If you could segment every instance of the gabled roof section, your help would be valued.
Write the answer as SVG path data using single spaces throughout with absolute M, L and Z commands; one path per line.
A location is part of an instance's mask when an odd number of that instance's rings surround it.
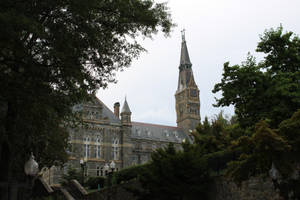
M 117 118 L 113 112 L 99 99 L 96 97 L 95 97 L 98 102 L 103 105 L 102 113 L 103 117 L 107 117 L 109 121 L 109 122 L 114 123 L 121 124 L 121 122 L 119 118 Z
M 183 129 L 177 127 L 169 126 L 154 124 L 138 122 L 132 122 L 132 133 L 131 137 L 137 139 L 153 140 L 155 141 L 170 142 L 181 143 L 184 139 L 188 139 L 188 136 L 184 133 Z
M 82 103 L 74 106 L 73 109 L 74 112 L 81 112 L 82 114 L 83 119 L 92 122 L 100 122 L 107 121 L 111 124 L 121 124 L 121 122 L 107 106 L 99 99 L 95 96 L 93 96 L 91 100 L 87 102 Z
M 126 97 L 125 98 L 125 99 L 122 109 L 121 113 L 131 113 L 130 109 L 127 102 Z

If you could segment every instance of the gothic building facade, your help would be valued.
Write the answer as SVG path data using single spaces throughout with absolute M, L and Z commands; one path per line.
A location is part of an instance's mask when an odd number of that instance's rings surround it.
M 126 98 L 120 112 L 120 103 L 114 103 L 114 111 L 112 111 L 100 100 L 96 96 L 92 101 L 75 106 L 74 110 L 81 114 L 84 124 L 83 126 L 69 130 L 70 134 L 69 140 L 70 146 L 69 153 L 70 157 L 63 170 L 53 167 L 45 173 L 45 179 L 51 184 L 59 183 L 61 174 L 66 172 L 69 167 L 81 169 L 80 160 L 84 160 L 85 172 L 85 176 L 101 176 L 105 175 L 105 166 L 113 161 L 115 164 L 115 170 L 119 170 L 137 164 L 142 164 L 149 161 L 151 154 L 155 149 L 165 147 L 170 143 L 174 143 L 176 148 L 180 148 L 183 140 L 191 140 L 189 131 L 193 130 L 200 121 L 200 107 L 199 90 L 195 82 L 192 69 L 192 64 L 190 60 L 184 35 L 182 35 L 181 53 L 180 60 L 178 86 L 175 95 L 177 119 L 177 127 L 131 121 L 131 111 Z

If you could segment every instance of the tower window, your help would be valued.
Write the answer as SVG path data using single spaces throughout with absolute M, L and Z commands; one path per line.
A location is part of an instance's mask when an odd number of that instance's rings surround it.
M 190 96 L 193 97 L 197 97 L 197 91 L 194 89 L 190 89 Z

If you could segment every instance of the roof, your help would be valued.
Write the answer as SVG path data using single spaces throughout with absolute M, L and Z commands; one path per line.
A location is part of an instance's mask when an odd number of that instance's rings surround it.
M 88 106 L 93 105 L 100 108 L 97 108 L 102 111 L 101 114 L 102 118 L 100 119 L 95 119 L 97 120 L 106 119 L 111 123 L 117 124 L 121 124 L 121 122 L 119 118 L 115 116 L 115 114 L 99 99 L 95 96 L 92 101 L 87 102 L 75 105 L 74 107 L 73 105 L 73 111 L 78 112 L 83 111 L 81 110 L 88 109 L 83 107 L 90 107 Z
M 185 37 L 184 33 L 182 36 L 181 51 L 180 59 L 179 74 L 178 84 L 177 93 L 180 92 L 187 87 L 190 83 L 194 83 L 193 73 L 192 68 L 192 64 L 190 60 L 188 51 L 185 38 Z
M 131 112 L 128 105 L 126 98 L 125 96 L 125 99 L 122 109 L 121 113 L 131 113 Z
M 192 63 L 190 61 L 189 55 L 185 39 L 183 38 L 181 46 L 181 51 L 180 62 L 180 66 L 185 65 L 190 65 L 191 67 Z
M 138 139 L 142 139 L 158 141 L 169 142 L 181 143 L 184 139 L 188 139 L 188 136 L 184 133 L 183 129 L 177 127 L 169 126 L 154 124 L 138 122 L 132 122 L 132 138 Z
M 103 117 L 107 117 L 109 121 L 110 122 L 112 123 L 116 123 L 120 124 L 121 122 L 119 118 L 115 116 L 115 114 L 103 103 L 100 99 L 96 98 L 99 103 L 102 104 L 103 107 L 102 111 L 102 115 Z

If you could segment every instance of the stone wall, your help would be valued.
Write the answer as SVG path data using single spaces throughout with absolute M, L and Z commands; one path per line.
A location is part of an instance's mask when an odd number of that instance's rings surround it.
M 141 187 L 134 181 L 129 181 L 131 182 L 126 183 L 116 186 L 109 188 L 102 189 L 100 192 L 96 192 L 88 194 L 85 199 L 88 200 L 130 200 L 134 200 L 138 199 L 133 195 L 134 194 L 129 192 L 131 187 L 132 188 Z
M 276 192 L 272 183 L 271 179 L 258 177 L 256 178 L 251 178 L 250 180 L 243 182 L 239 188 L 235 183 L 224 178 L 216 178 L 214 182 L 211 187 L 210 196 L 209 200 L 285 200 L 280 197 L 277 191 Z M 137 199 L 125 188 L 135 187 L 139 186 L 134 182 L 129 182 L 129 183 L 104 189 L 102 191 L 93 193 L 87 195 L 87 199 L 92 200 L 103 200 L 107 199 L 114 200 L 132 200 Z
M 242 183 L 240 187 L 239 187 L 234 183 L 231 181 L 227 180 L 224 178 L 219 178 L 215 180 L 215 184 L 212 186 L 210 194 L 211 196 L 210 200 L 284 200 L 279 195 L 277 191 L 275 191 L 272 181 L 270 178 L 255 177 L 256 178 L 251 178 L 251 179 Z

